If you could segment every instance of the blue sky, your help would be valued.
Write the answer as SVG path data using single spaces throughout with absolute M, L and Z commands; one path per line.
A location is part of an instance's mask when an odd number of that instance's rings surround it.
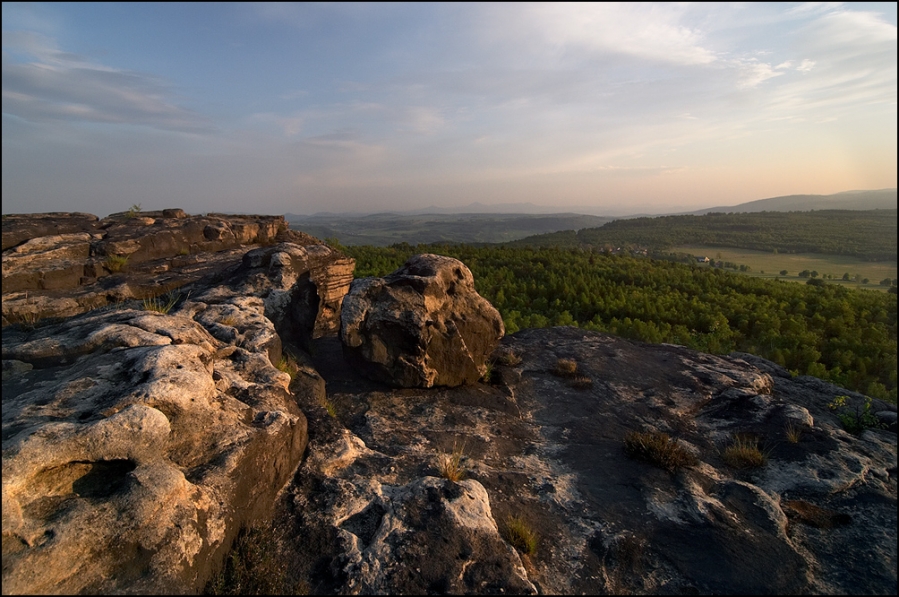
M 179 206 L 191 213 L 214 211 L 262 213 L 395 210 L 520 202 L 613 215 L 667 212 L 738 203 L 779 195 L 897 187 L 897 40 L 895 3 L 579 4 L 2 4 L 3 212 L 81 211 L 103 215 L 140 203 L 145 210 Z

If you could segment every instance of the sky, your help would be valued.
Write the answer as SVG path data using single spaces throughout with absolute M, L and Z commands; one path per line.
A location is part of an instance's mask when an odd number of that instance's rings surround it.
M 365 212 L 523 203 L 611 215 L 684 211 L 792 194 L 820 194 L 897 187 L 897 3 L 427 4 L 274 4 L 2 3 L 2 213 L 80 211 L 104 216 L 139 203 L 145 211 L 179 206 L 189 212 L 280 213 Z

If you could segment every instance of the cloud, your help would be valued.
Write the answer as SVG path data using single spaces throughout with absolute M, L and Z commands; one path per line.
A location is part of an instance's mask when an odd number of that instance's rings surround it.
M 525 26 L 519 30 L 529 37 L 530 45 L 539 40 L 548 49 L 582 55 L 586 52 L 599 55 L 622 54 L 662 63 L 686 65 L 708 64 L 716 60 L 715 53 L 702 46 L 702 34 L 696 29 L 684 25 L 686 10 L 684 6 L 672 4 L 602 3 L 570 4 L 566 3 L 526 5 L 523 11 Z M 509 21 L 509 8 L 496 8 L 495 20 Z
M 197 133 L 210 131 L 214 128 L 208 119 L 175 104 L 171 87 L 159 78 L 132 71 L 117 69 L 94 63 L 83 57 L 58 50 L 51 39 L 29 32 L 3 32 L 2 109 L 4 113 L 32 122 L 85 122 L 142 125 L 164 130 Z M 23 62 L 13 57 L 29 57 L 31 61 Z

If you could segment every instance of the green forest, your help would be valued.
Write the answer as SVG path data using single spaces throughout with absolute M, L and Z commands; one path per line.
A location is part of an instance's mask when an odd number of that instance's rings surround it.
M 403 245 L 387 247 L 357 246 L 340 248 L 357 260 L 356 277 L 383 276 L 397 269 L 409 256 L 418 253 L 435 253 L 461 259 L 472 271 L 478 291 L 501 312 L 508 333 L 531 327 L 570 325 L 652 343 L 674 343 L 717 354 L 741 351 L 758 355 L 784 366 L 793 373 L 813 375 L 843 387 L 896 403 L 897 393 L 897 296 L 894 285 L 889 293 L 850 289 L 818 280 L 808 285 L 745 276 L 720 269 L 579 248 L 448 245 Z
M 538 246 L 568 248 L 592 248 L 639 247 L 662 250 L 681 245 L 696 245 L 732 247 L 782 253 L 821 253 L 853 256 L 872 261 L 895 261 L 897 253 L 897 209 L 864 211 L 844 210 L 827 210 L 799 212 L 714 213 L 699 216 L 691 215 L 648 217 L 615 220 L 597 228 L 564 231 L 529 237 L 510 243 L 519 246 Z

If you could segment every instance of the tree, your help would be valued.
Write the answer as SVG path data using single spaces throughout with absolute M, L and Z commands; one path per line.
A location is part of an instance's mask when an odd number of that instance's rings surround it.
M 807 269 L 802 271 L 797 275 L 801 278 L 807 278 L 809 277 L 811 273 L 809 269 L 808 271 Z
M 818 286 L 825 286 L 826 284 L 823 279 L 814 278 L 810 278 L 806 283 L 807 285 Z
M 781 276 L 787 276 L 788 274 L 788 270 L 784 269 L 779 272 Z
M 812 278 L 816 278 L 819 276 L 819 272 L 815 270 L 810 271 L 810 275 Z
M 882 286 L 891 286 L 892 282 L 892 280 L 890 278 L 886 278 L 882 280 L 881 279 L 880 284 Z
M 843 274 L 842 279 L 845 281 L 850 281 L 851 279 L 850 274 L 847 272 Z

